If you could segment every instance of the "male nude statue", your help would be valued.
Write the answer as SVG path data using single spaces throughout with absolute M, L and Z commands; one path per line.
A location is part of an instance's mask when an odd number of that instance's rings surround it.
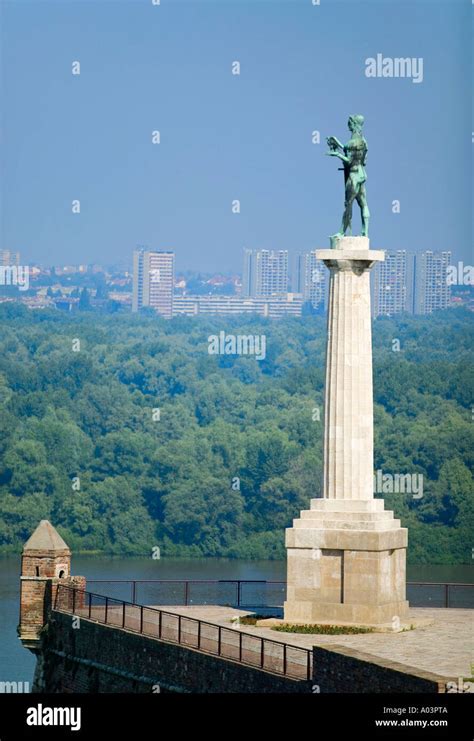
M 331 136 L 326 140 L 331 151 L 326 154 L 340 158 L 343 164 L 345 183 L 345 206 L 340 231 L 332 238 L 343 237 L 348 229 L 351 234 L 352 211 L 353 203 L 356 199 L 361 211 L 362 227 L 362 236 L 368 237 L 368 229 L 370 213 L 367 204 L 365 186 L 365 182 L 367 178 L 365 167 L 368 149 L 366 140 L 361 133 L 365 118 L 361 115 L 351 115 L 348 121 L 348 127 L 352 136 L 345 146 L 335 137 Z

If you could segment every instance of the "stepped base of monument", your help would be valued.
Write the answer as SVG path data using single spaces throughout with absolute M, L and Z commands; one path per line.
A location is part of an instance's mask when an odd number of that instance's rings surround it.
M 393 512 L 384 510 L 384 500 L 367 499 L 363 500 L 312 499 L 310 510 L 304 511 L 286 532 L 288 562 L 287 599 L 284 606 L 284 622 L 327 623 L 369 626 L 403 623 L 408 613 L 408 603 L 405 598 L 407 532 L 393 516 Z

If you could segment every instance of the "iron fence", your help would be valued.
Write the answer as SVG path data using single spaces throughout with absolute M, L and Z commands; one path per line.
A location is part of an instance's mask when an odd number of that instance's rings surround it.
M 106 596 L 64 585 L 58 585 L 54 606 L 55 610 L 123 629 L 201 651 L 263 670 L 301 680 L 310 680 L 312 676 L 312 654 L 311 650 L 243 632 L 236 627 L 230 628 L 191 617 Z
M 211 604 L 253 609 L 282 609 L 286 594 L 286 581 L 250 580 L 165 580 L 161 579 L 113 580 L 91 579 L 86 583 L 101 585 L 100 591 L 116 598 L 129 600 L 133 603 L 160 605 L 202 605 Z M 407 597 L 412 607 L 433 607 L 474 608 L 474 584 L 445 582 L 407 582 Z

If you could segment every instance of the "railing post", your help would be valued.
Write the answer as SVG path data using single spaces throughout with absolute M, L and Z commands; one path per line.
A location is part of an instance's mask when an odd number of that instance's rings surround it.
M 242 649 L 243 635 L 242 631 L 239 631 L 239 662 L 242 662 Z
M 218 629 L 218 653 L 217 655 L 221 656 L 221 626 L 219 626 Z
M 108 612 L 108 597 L 106 597 L 105 600 L 105 615 L 104 620 L 105 624 L 107 624 Z
M 186 580 L 185 585 L 185 605 L 186 607 L 189 603 L 188 599 L 189 597 L 189 581 Z
M 159 611 L 159 624 L 158 637 L 161 638 L 162 632 L 162 613 L 163 612 Z
M 283 674 L 286 675 L 287 669 L 287 643 L 283 644 Z
M 264 668 L 264 660 L 265 659 L 264 652 L 264 639 L 261 639 L 261 668 Z
M 75 609 L 76 595 L 76 591 L 77 590 L 73 589 L 73 597 L 72 612 L 73 616 L 75 613 Z
M 179 615 L 178 618 L 178 643 L 181 643 L 181 615 Z
M 132 603 L 135 604 L 136 602 L 136 582 L 134 579 L 132 582 Z
M 307 650 L 307 680 L 311 680 L 312 679 L 311 674 L 311 651 L 309 650 Z
M 449 583 L 446 583 L 445 586 L 445 607 L 448 608 L 449 606 Z
M 91 614 L 92 598 L 92 594 L 93 593 L 89 592 L 88 599 L 88 615 L 89 619 L 91 618 Z
M 200 649 L 201 645 L 201 621 L 198 621 L 198 649 Z
M 142 633 L 143 633 L 143 604 L 140 608 L 140 628 L 139 632 Z
M 125 626 L 125 614 L 126 604 L 127 603 L 123 602 L 123 607 L 122 624 L 122 628 L 126 627 Z

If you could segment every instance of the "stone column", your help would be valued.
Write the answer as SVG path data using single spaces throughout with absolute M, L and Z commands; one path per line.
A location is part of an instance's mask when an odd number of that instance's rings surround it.
M 407 534 L 391 511 L 384 511 L 384 501 L 373 497 L 373 420 L 372 353 L 369 272 L 373 264 L 384 259 L 383 251 L 369 250 L 369 239 L 362 237 L 342 237 L 334 249 L 317 251 L 317 255 L 331 271 L 330 279 L 324 425 L 323 498 L 311 500 L 310 509 L 303 512 L 286 534 L 288 561 L 287 598 L 284 609 L 285 620 L 289 622 L 315 622 L 363 625 L 400 625 L 408 610 L 405 594 L 405 562 Z
M 372 351 L 369 271 L 373 264 L 384 259 L 383 251 L 369 251 L 369 239 L 362 237 L 347 237 L 339 240 L 343 248 L 318 251 L 317 255 L 330 270 L 330 276 L 325 398 L 324 443 L 324 497 L 331 499 L 373 499 L 373 418 Z

